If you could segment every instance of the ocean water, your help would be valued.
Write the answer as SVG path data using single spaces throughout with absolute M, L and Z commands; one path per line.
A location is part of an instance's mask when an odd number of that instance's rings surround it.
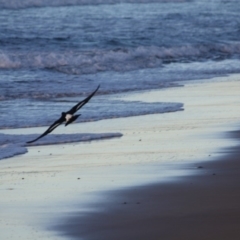
M 223 0 L 176 0 L 57 0 L 53 1 L 41 0 L 0 0 L 0 129 L 42 126 L 47 126 L 57 119 L 62 111 L 66 111 L 89 94 L 101 83 L 101 86 L 96 96 L 82 109 L 78 122 L 95 121 L 109 118 L 135 116 L 145 114 L 171 112 L 182 110 L 184 104 L 174 102 L 149 104 L 142 102 L 127 102 L 114 100 L 114 94 L 176 86 L 181 85 L 181 81 L 200 79 L 240 72 L 240 5 L 238 0 L 227 1 Z M 7 136 L 1 135 L 0 137 L 3 144 Z

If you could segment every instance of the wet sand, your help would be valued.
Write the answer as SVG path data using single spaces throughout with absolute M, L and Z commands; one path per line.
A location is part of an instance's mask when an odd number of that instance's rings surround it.
M 235 140 L 234 147 L 229 147 L 219 144 L 215 154 L 215 158 L 209 153 L 208 158 L 203 156 L 199 158 L 197 162 L 192 159 L 192 163 L 172 164 L 172 168 L 178 170 L 176 176 L 166 181 L 138 186 L 123 188 L 119 190 L 107 191 L 103 193 L 103 200 L 93 203 L 88 207 L 92 209 L 91 213 L 83 214 L 80 210 L 65 218 L 55 229 L 59 231 L 63 236 L 67 236 L 73 239 L 98 240 L 130 240 L 134 239 L 143 240 L 157 240 L 161 239 L 168 240 L 184 240 L 188 239 L 203 240 L 213 239 L 224 240 L 228 239 L 235 240 L 240 239 L 240 131 L 224 132 L 224 128 L 219 127 L 217 131 L 223 131 L 219 138 L 227 140 L 231 139 Z M 201 146 L 201 141 L 205 141 L 205 145 L 209 143 L 209 134 L 202 134 L 207 126 L 201 126 L 199 120 L 195 119 L 196 125 L 190 123 L 189 128 L 199 128 L 200 132 L 197 138 L 193 137 L 185 141 L 193 141 L 195 146 Z M 216 117 L 215 122 L 218 117 L 221 124 L 222 119 L 230 117 L 230 112 L 233 106 L 227 105 L 227 98 L 225 102 L 229 112 L 226 111 L 221 117 L 210 113 L 212 120 L 208 119 L 209 112 L 205 114 L 204 124 L 211 126 L 210 122 Z M 223 110 L 224 107 L 221 101 L 216 101 L 213 90 L 212 102 L 205 103 L 204 99 L 201 100 L 204 107 L 206 112 L 213 107 L 219 106 L 219 111 Z M 196 106 L 195 111 L 205 110 L 199 107 L 199 100 L 198 104 L 194 104 L 195 99 L 193 98 L 191 104 Z M 189 142 L 187 151 L 191 151 L 192 146 Z M 184 156 L 182 148 L 179 154 Z M 194 118 L 194 115 L 189 115 L 189 118 Z M 164 171 L 163 169 L 159 168 L 159 172 Z M 208 100 L 211 99 L 209 91 Z M 239 103 L 239 98 L 235 100 Z M 173 150 L 177 146 L 172 146 Z M 217 137 L 214 141 L 218 142 Z M 169 171 L 166 167 L 165 171 Z M 184 172 L 187 173 L 184 177 Z
M 211 236 L 219 233 L 227 239 L 235 240 L 233 234 L 237 234 L 238 218 L 238 180 L 239 170 L 234 147 L 238 146 L 238 141 L 225 133 L 239 129 L 240 112 L 238 111 L 240 104 L 239 90 L 240 86 L 240 75 L 234 75 L 212 80 L 188 83 L 181 87 L 121 96 L 116 97 L 127 100 L 154 102 L 184 102 L 184 111 L 108 120 L 73 125 L 66 128 L 60 126 L 54 133 L 57 134 L 119 132 L 123 134 L 122 138 L 86 143 L 77 143 L 29 147 L 27 154 L 0 161 L 0 189 L 1 193 L 0 208 L 0 239 L 20 240 L 57 239 L 105 239 L 159 239 L 161 235 L 163 239 L 207 239 L 206 232 Z M 3 133 L 16 134 L 42 133 L 46 128 L 2 130 Z M 218 230 L 210 233 L 214 221 Z M 184 238 L 186 231 L 194 237 Z M 225 222 L 225 216 L 229 216 L 229 224 Z M 227 233 L 230 237 L 226 238 Z
M 171 240 L 184 240 L 188 239 L 203 240 L 210 240 L 214 239 L 223 240 L 229 239 L 234 240 L 240 239 L 240 131 L 234 133 L 234 137 L 238 138 L 239 146 L 222 150 L 228 154 L 216 161 L 210 162 L 206 162 L 198 166 L 195 164 L 186 166 L 192 169 L 193 175 L 181 178 L 165 183 L 154 184 L 142 187 L 136 187 L 125 190 L 108 192 L 105 202 L 94 205 L 96 211 L 84 217 L 78 216 L 70 217 L 60 228 L 62 233 L 66 234 L 74 239 L 99 240 L 121 239 L 130 240 L 134 239 L 143 240 L 149 239 L 152 240 L 162 239 Z

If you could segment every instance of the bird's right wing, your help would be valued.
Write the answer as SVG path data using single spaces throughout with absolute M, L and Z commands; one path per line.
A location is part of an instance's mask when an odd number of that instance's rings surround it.
M 32 143 L 43 137 L 51 132 L 57 127 L 65 121 L 65 119 L 62 115 L 58 120 L 53 123 L 44 133 L 35 139 L 31 141 L 26 142 L 28 143 Z
M 98 90 L 100 86 L 100 84 L 95 91 L 88 96 L 88 97 L 81 101 L 69 110 L 67 113 L 72 114 L 73 114 L 77 111 L 90 100 L 93 96 Z

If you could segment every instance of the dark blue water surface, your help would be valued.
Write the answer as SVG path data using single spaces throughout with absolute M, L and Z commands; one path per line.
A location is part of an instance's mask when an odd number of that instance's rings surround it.
M 209 0 L 182 1 L 178 0 L 166 1 L 159 0 L 153 1 L 147 1 L 127 0 L 123 1 L 105 0 L 58 0 L 54 1 L 26 0 L 0 0 L 0 128 L 7 128 L 46 125 L 61 112 L 94 90 L 97 85 L 102 84 L 99 93 L 87 108 L 88 114 L 82 115 L 80 121 L 97 120 L 114 116 L 129 116 L 150 113 L 163 112 L 162 104 L 150 106 L 144 103 L 134 104 L 123 102 L 112 102 L 110 94 L 175 86 L 179 81 L 206 78 L 223 74 L 240 73 L 240 6 L 239 1 Z M 178 110 L 179 105 L 174 104 L 172 109 Z M 101 112 L 101 116 L 96 114 L 96 108 Z M 113 104 L 118 107 L 112 108 Z

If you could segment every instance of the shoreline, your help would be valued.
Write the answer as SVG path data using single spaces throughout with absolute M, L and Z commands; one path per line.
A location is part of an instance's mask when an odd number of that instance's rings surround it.
M 75 212 L 73 216 L 68 216 L 62 224 L 57 227 L 58 231 L 72 239 L 101 240 L 115 239 L 118 240 L 124 239 L 128 240 L 135 239 L 143 240 L 148 239 L 156 239 L 183 240 L 187 239 L 206 240 L 216 239 L 223 240 L 227 239 L 236 240 L 240 238 L 240 163 L 240 131 L 231 132 L 231 136 L 238 139 L 238 146 L 222 149 L 228 154 L 213 161 L 187 164 L 184 168 L 191 169 L 192 175 L 181 177 L 172 181 L 150 184 L 146 186 L 134 187 L 127 189 L 106 192 L 104 201 L 94 204 L 93 209 L 96 209 L 91 214 L 84 216 Z
M 137 239 L 141 240 L 150 239 L 167 239 L 172 240 L 187 239 L 206 240 L 218 239 L 223 240 L 227 239 L 236 240 L 240 238 L 240 192 L 234 189 L 239 189 L 240 183 L 240 164 L 238 160 L 240 156 L 240 131 L 222 132 L 218 132 L 224 140 L 233 141 L 238 140 L 237 145 L 236 142 L 230 146 L 219 145 L 218 151 L 214 153 L 215 157 L 210 159 L 205 156 L 196 161 L 179 164 L 174 163 L 171 170 L 176 170 L 174 177 L 153 183 L 114 190 L 107 191 L 100 193 L 103 198 L 89 205 L 88 208 L 93 209 L 88 213 L 82 214 L 81 211 L 77 211 L 71 216 L 70 214 L 61 220 L 58 226 L 56 226 L 51 230 L 58 231 L 61 236 L 65 236 L 72 239 L 101 240 L 115 239 L 120 240 Z M 202 138 L 206 141 L 209 141 L 209 136 L 203 134 Z M 170 171 L 162 165 L 163 168 L 159 167 L 159 171 Z M 128 99 L 136 100 L 132 94 Z M 212 153 L 207 156 L 211 157 Z
M 236 139 L 225 138 L 224 133 L 238 128 L 240 113 L 235 110 L 239 108 L 240 102 L 239 96 L 240 74 L 202 83 L 190 83 L 181 88 L 171 88 L 158 91 L 142 92 L 118 97 L 129 101 L 164 102 L 183 102 L 185 110 L 172 113 L 141 116 L 92 122 L 56 129 L 56 133 L 65 133 L 70 134 L 77 133 L 90 133 L 113 132 L 119 132 L 123 134 L 123 138 L 100 141 L 94 141 L 90 143 L 78 143 L 29 147 L 27 154 L 0 161 L 1 170 L 0 175 L 1 206 L 0 229 L 2 239 L 31 239 L 68 239 L 68 237 L 51 228 L 57 224 L 63 223 L 71 214 L 79 214 L 89 216 L 100 209 L 93 207 L 106 199 L 104 194 L 110 191 L 139 188 L 161 181 L 165 183 L 170 182 L 175 179 L 182 181 L 183 177 L 192 173 L 193 168 L 184 168 L 185 164 L 198 163 L 201 159 L 205 162 L 215 160 L 222 154 L 218 150 L 237 145 Z M 30 134 L 43 131 L 41 127 L 37 129 L 26 129 L 26 133 Z M 22 129 L 3 131 L 12 134 L 20 134 Z M 203 171 L 195 166 L 194 172 Z

